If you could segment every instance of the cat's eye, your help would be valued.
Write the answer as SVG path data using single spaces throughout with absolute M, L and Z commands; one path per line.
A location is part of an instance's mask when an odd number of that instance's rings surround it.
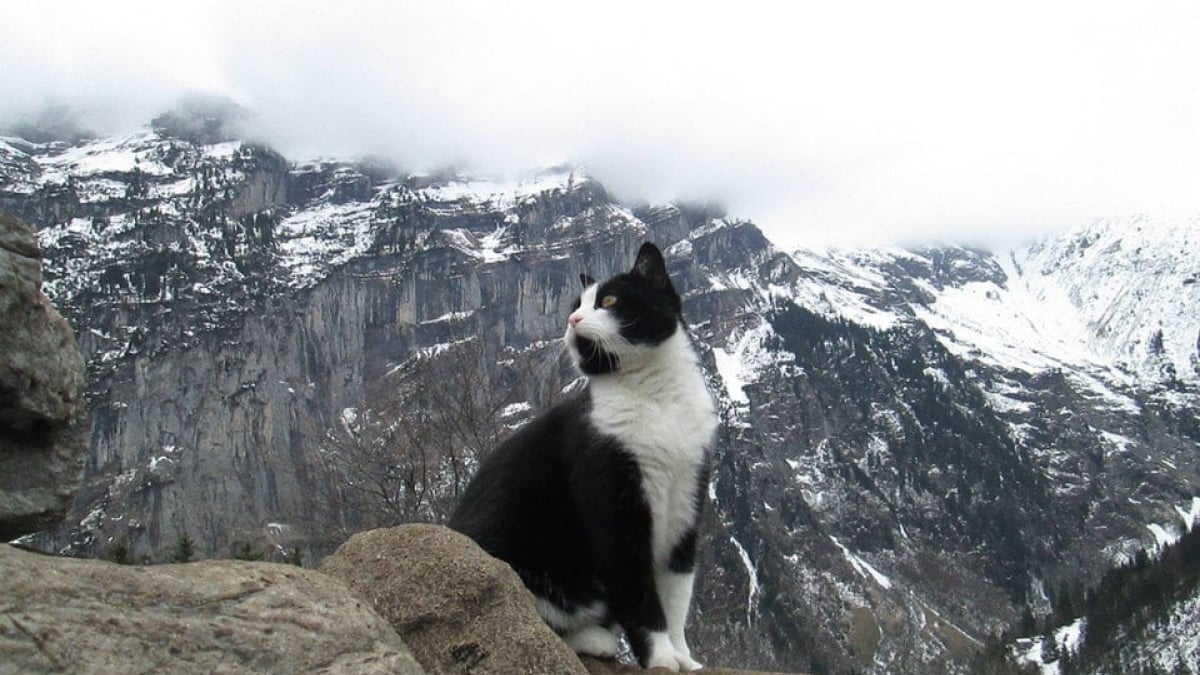
M 606 309 L 611 307 L 615 305 L 617 301 L 617 297 L 613 295 L 607 295 L 602 298 L 601 303 L 601 307 Z

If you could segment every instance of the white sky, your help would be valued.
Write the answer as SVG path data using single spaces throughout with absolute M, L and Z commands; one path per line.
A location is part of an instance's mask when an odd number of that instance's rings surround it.
M 256 125 L 288 156 L 380 154 L 413 171 L 453 164 L 484 173 L 516 172 L 560 162 L 582 163 L 620 197 L 711 199 L 724 203 L 732 215 L 752 218 L 782 244 L 884 244 L 946 239 L 1001 245 L 1044 231 L 1137 212 L 1169 218 L 1200 214 L 1200 4 L 1191 0 L 940 2 L 523 2 L 127 2 L 3 0 L 0 11 L 0 127 L 54 99 L 78 106 L 109 127 L 144 123 L 188 90 L 223 94 L 256 112 Z

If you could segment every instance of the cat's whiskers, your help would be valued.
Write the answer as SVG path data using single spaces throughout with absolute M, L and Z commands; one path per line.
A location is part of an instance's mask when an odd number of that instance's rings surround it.
M 592 340 L 593 348 L 592 357 L 602 357 L 605 359 L 610 370 L 612 366 L 612 360 L 611 353 L 608 349 L 607 340 L 604 336 L 598 335 Z
M 614 343 L 616 342 L 616 338 L 606 335 L 598 335 L 596 342 L 602 349 L 607 362 L 608 369 L 613 371 L 617 370 L 619 365 L 619 358 L 617 355 L 617 351 L 614 347 Z

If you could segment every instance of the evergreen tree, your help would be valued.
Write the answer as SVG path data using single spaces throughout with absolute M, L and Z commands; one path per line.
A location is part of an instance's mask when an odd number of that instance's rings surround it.
M 234 559 L 248 561 L 260 561 L 264 559 L 265 555 L 263 551 L 254 549 L 250 543 L 246 542 L 235 542 L 231 547 L 231 554 Z
M 1037 621 L 1030 607 L 1026 607 L 1022 615 L 1018 629 L 1018 635 L 1022 637 L 1028 637 L 1037 634 Z
M 194 560 L 195 556 L 195 549 L 194 542 L 185 531 L 178 538 L 171 556 L 171 561 L 177 563 L 185 563 Z
M 127 535 L 122 535 L 119 539 L 115 540 L 104 552 L 101 557 L 103 559 L 117 564 L 130 565 L 134 563 L 134 559 Z

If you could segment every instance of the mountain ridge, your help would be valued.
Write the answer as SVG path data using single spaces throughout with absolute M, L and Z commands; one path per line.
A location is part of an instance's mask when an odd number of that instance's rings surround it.
M 75 326 L 89 364 L 92 441 L 88 480 L 68 527 L 43 539 L 44 547 L 94 553 L 124 535 L 142 556 L 168 547 L 186 531 L 212 556 L 241 541 L 304 550 L 311 562 L 363 522 L 327 460 L 341 448 L 330 437 L 373 438 L 365 420 L 416 415 L 413 400 L 384 401 L 374 388 L 404 388 L 399 378 L 442 356 L 472 363 L 502 390 L 496 429 L 510 428 L 572 382 L 555 342 L 581 270 L 601 275 L 625 268 L 644 238 L 663 246 L 725 421 L 716 455 L 696 611 L 704 631 L 695 641 L 745 667 L 782 670 L 904 672 L 965 671 L 986 637 L 1030 608 L 1047 611 L 1046 589 L 1065 577 L 1092 579 L 1156 541 L 1157 531 L 1180 532 L 1179 508 L 1199 494 L 1196 348 L 1178 293 L 1197 293 L 1188 227 L 1139 221 L 1101 223 L 1005 256 L 962 247 L 788 252 L 775 247 L 755 225 L 699 205 L 623 206 L 587 175 L 570 166 L 511 183 L 443 176 L 399 176 L 346 161 L 290 162 L 267 148 L 231 140 L 207 145 L 147 131 L 127 138 L 41 145 L 0 139 L 0 206 L 38 223 L 49 293 Z M 448 501 L 469 459 L 423 487 Z M 1093 315 L 1059 310 L 1086 299 L 1092 287 L 1114 311 Z M 1142 296 L 1118 293 L 1106 279 L 1119 271 Z M 1136 280 L 1147 259 L 1160 266 L 1143 287 Z M 1130 243 L 1124 256 L 1098 256 L 1118 240 Z

